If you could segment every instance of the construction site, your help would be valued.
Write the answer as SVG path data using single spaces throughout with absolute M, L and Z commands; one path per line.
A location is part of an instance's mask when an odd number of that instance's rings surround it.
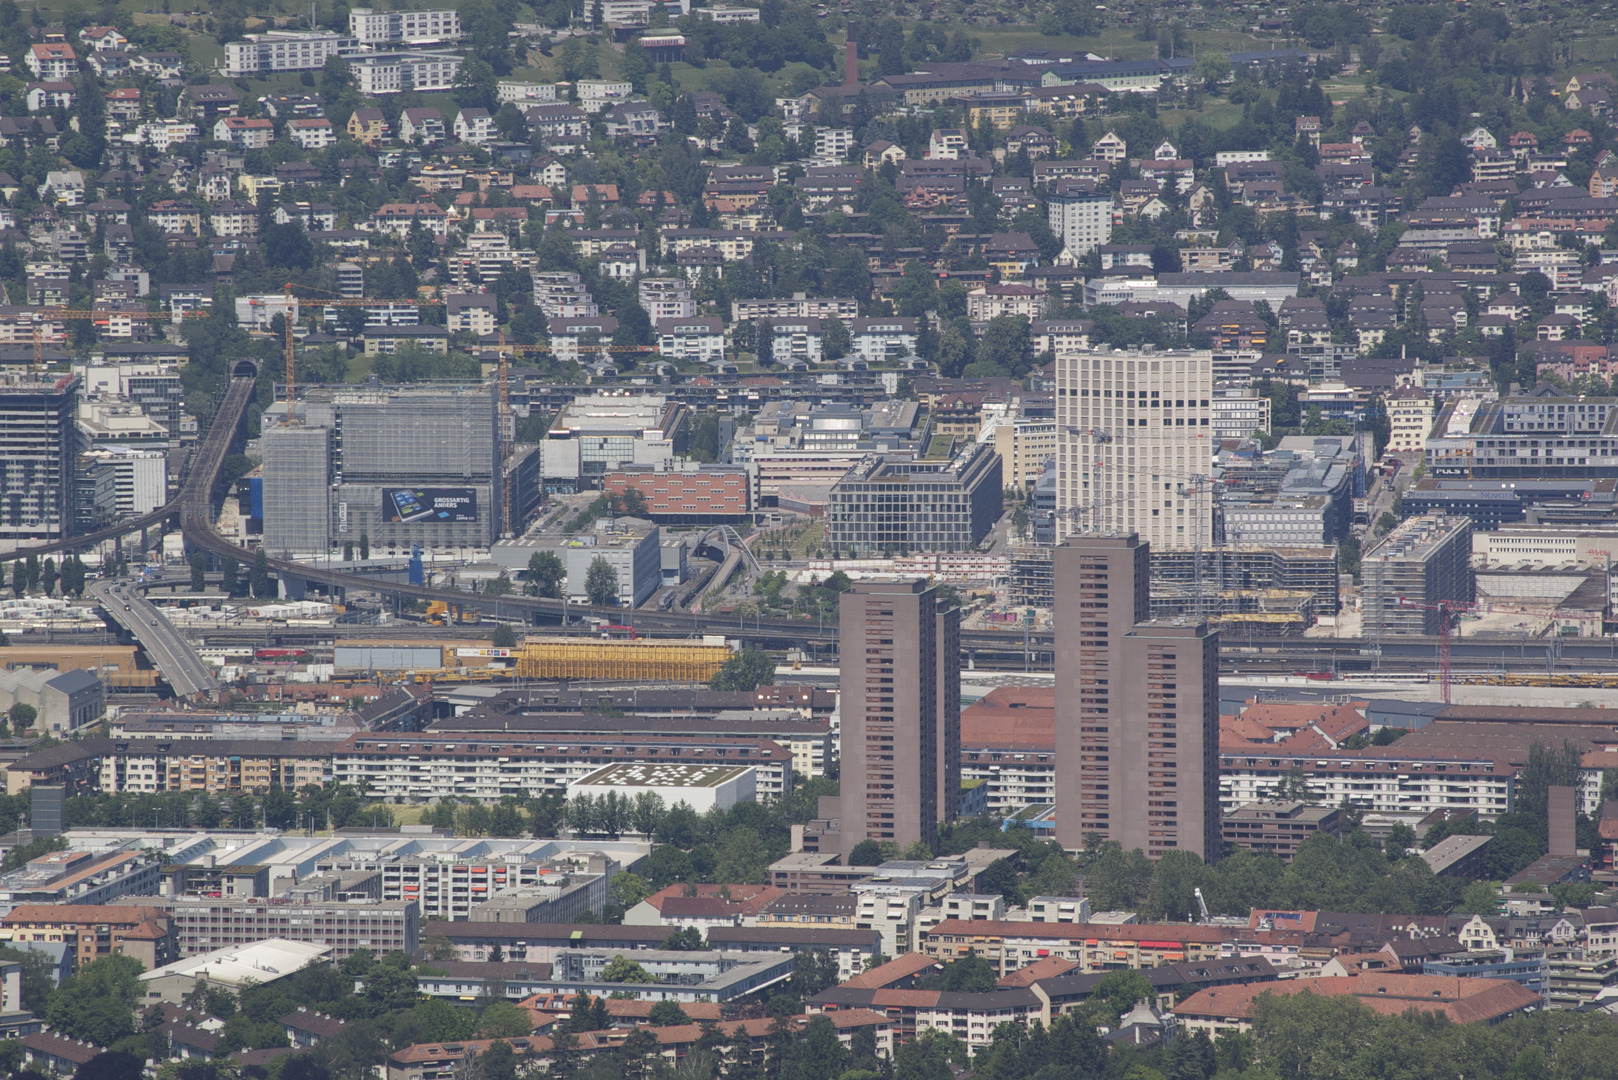
M 1220 545 L 1201 550 L 1151 551 L 1151 609 L 1153 617 L 1200 616 L 1217 625 L 1258 634 L 1293 634 L 1308 629 L 1322 616 L 1335 616 L 1341 608 L 1336 552 L 1330 547 L 1273 548 L 1254 545 Z M 1053 602 L 1052 562 L 1048 551 L 1037 550 L 1017 555 L 1011 562 L 1011 596 L 1013 605 L 1048 609 Z

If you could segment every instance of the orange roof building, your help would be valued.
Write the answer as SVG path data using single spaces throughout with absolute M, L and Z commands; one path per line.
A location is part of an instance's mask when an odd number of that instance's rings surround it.
M 1259 984 L 1222 986 L 1196 992 L 1173 1010 L 1186 1031 L 1205 1031 L 1211 1039 L 1226 1031 L 1244 1032 L 1251 1028 L 1258 998 L 1266 993 L 1282 996 L 1310 992 L 1326 996 L 1351 995 L 1381 1015 L 1401 1015 L 1410 1010 L 1438 1013 L 1455 1023 L 1498 1023 L 1514 1015 L 1536 1011 L 1544 1006 L 1540 995 L 1518 983 L 1506 980 L 1370 972 L 1358 975 L 1295 979 Z

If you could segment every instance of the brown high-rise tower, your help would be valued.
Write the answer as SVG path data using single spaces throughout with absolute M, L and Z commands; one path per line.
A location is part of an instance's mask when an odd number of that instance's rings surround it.
M 938 821 L 956 815 L 959 795 L 959 685 L 958 610 L 939 605 L 936 592 L 923 581 L 871 581 L 859 582 L 841 596 L 839 634 L 841 741 L 841 849 L 846 853 L 863 840 L 892 841 L 903 847 L 919 839 L 936 848 Z
M 1057 838 L 1065 847 L 1078 848 L 1091 832 L 1157 858 L 1167 849 L 1191 850 L 1210 862 L 1218 857 L 1221 842 L 1218 803 L 1218 635 L 1198 620 L 1150 620 L 1148 546 L 1130 534 L 1075 536 L 1054 551 L 1056 634 L 1056 778 Z

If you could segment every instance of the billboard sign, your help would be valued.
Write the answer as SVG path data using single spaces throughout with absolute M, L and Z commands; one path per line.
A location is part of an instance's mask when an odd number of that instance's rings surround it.
M 389 488 L 382 491 L 382 520 L 388 523 L 439 523 L 476 522 L 478 518 L 475 488 L 417 488 L 403 489 Z

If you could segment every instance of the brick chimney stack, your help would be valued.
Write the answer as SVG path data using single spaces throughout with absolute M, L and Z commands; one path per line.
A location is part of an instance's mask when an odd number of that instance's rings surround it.
M 845 86 L 854 86 L 859 84 L 857 51 L 858 47 L 854 40 L 849 40 L 845 47 Z

